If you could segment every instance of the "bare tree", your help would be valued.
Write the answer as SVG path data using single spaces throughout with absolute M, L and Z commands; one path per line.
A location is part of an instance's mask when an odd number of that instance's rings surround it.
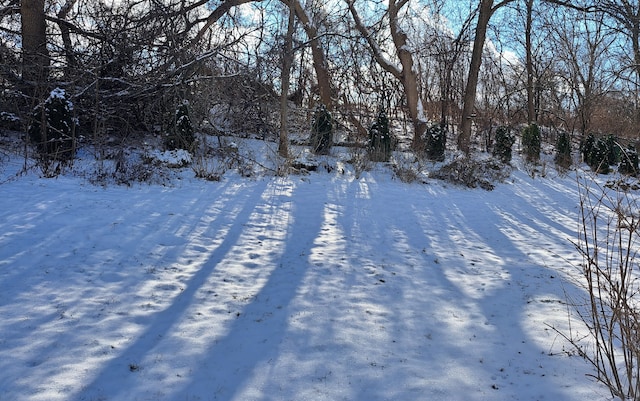
M 486 38 L 488 24 L 492 16 L 496 10 L 510 3 L 515 0 L 503 0 L 494 5 L 494 0 L 480 0 L 478 7 L 478 16 L 474 39 L 469 72 L 464 97 L 464 102 L 460 125 L 460 132 L 458 138 L 458 148 L 467 154 L 471 153 L 470 152 L 472 122 L 475 112 L 475 105 L 479 73 L 482 61 L 482 55 Z
M 619 31 L 628 38 L 632 48 L 633 62 L 632 66 L 635 70 L 637 75 L 640 76 L 640 5 L 637 1 L 621 0 L 604 0 L 599 3 L 599 9 L 605 12 L 617 22 L 619 26 Z
M 74 48 L 71 36 L 71 27 L 67 20 L 69 14 L 77 2 L 77 0 L 67 0 L 62 6 L 56 15 L 57 19 L 57 24 L 60 30 L 66 59 L 66 67 L 65 71 L 66 75 L 72 74 L 73 70 L 77 69 L 77 62 Z
M 621 64 L 620 66 L 619 77 L 624 80 L 629 82 L 634 88 L 635 93 L 640 91 L 640 5 L 637 1 L 621 0 L 603 0 L 598 3 L 598 8 L 604 12 L 613 19 L 614 24 L 622 38 L 627 39 L 624 41 L 625 49 L 625 54 L 620 58 Z M 640 123 L 640 107 L 636 100 L 635 113 L 635 124 Z M 631 76 L 626 72 L 632 70 L 635 77 Z M 637 98 L 637 94 L 633 94 L 633 97 Z
M 409 0 L 389 0 L 387 10 L 389 21 L 389 28 L 399 66 L 389 60 L 369 29 L 363 22 L 355 6 L 355 0 L 346 0 L 348 6 L 355 23 L 356 27 L 362 36 L 367 42 L 375 58 L 379 65 L 394 76 L 402 84 L 409 112 L 414 127 L 413 147 L 417 148 L 421 147 L 421 139 L 427 127 L 427 120 L 424 114 L 424 106 L 420 94 L 418 79 L 414 65 L 414 58 L 409 45 L 407 35 L 400 26 L 400 12 L 407 4 Z
M 449 123 L 453 118 L 458 122 L 460 105 L 460 83 L 464 81 L 459 71 L 466 70 L 465 65 L 469 39 L 474 15 L 464 11 L 464 5 L 455 6 L 444 0 L 429 0 L 427 10 L 413 16 L 408 22 L 412 23 L 411 37 L 415 42 L 415 60 L 418 64 L 418 70 L 421 76 L 423 95 L 425 102 L 425 112 L 429 119 L 439 120 L 441 127 L 449 130 Z
M 608 50 L 616 38 L 607 29 L 603 13 L 593 13 L 587 14 L 581 11 L 566 9 L 556 13 L 550 25 L 555 32 L 554 43 L 558 50 L 557 64 L 562 70 L 562 77 L 567 87 L 571 89 L 574 97 L 574 110 L 578 123 L 579 130 L 583 135 L 591 130 L 591 120 L 599 99 L 606 95 L 611 85 L 609 81 L 611 76 L 607 70 Z
M 405 124 L 413 129 L 412 145 L 418 148 L 430 117 L 445 127 L 453 117 L 459 124 L 458 148 L 469 153 L 473 116 L 480 110 L 475 98 L 482 92 L 482 107 L 491 111 L 492 121 L 515 115 L 504 111 L 516 102 L 521 106 L 517 119 L 537 121 L 543 88 L 556 107 L 567 103 L 561 90 L 550 90 L 564 79 L 563 88 L 575 88 L 576 110 L 582 114 L 581 130 L 588 129 L 594 102 L 607 86 L 602 53 L 611 39 L 610 32 L 598 32 L 595 14 L 589 20 L 589 35 L 580 52 L 572 56 L 572 41 L 555 48 L 553 66 L 549 59 L 543 64 L 535 50 L 544 34 L 535 31 L 542 28 L 560 40 L 576 22 L 557 18 L 548 26 L 537 22 L 544 13 L 536 11 L 545 3 L 579 10 L 578 1 L 546 0 L 520 2 L 524 24 L 515 35 L 527 52 L 513 70 L 519 83 L 507 89 L 509 78 L 501 65 L 491 64 L 481 73 L 488 26 L 495 11 L 516 0 L 476 0 L 456 9 L 460 30 L 455 32 L 442 21 L 431 21 L 450 7 L 443 0 L 415 3 L 408 0 L 383 0 L 369 2 L 365 13 L 365 1 L 323 2 L 316 0 L 123 0 L 115 2 L 96 2 L 89 0 L 22 0 L 0 0 L 0 71 L 4 85 L 32 84 L 58 79 L 86 113 L 79 113 L 85 130 L 92 115 L 94 125 L 118 127 L 120 132 L 146 132 L 164 124 L 179 98 L 204 98 L 197 95 L 209 85 L 227 88 L 216 76 L 242 80 L 249 93 L 265 95 L 271 103 L 281 88 L 283 97 L 288 95 L 287 84 L 297 85 L 293 93 L 313 98 L 315 94 L 328 108 L 345 117 L 363 136 L 371 116 L 371 105 L 379 102 L 406 110 Z M 625 0 L 602 0 L 599 7 L 633 50 L 624 66 L 629 82 L 640 80 L 640 34 L 640 7 Z M 282 27 L 272 28 L 267 23 L 270 13 L 281 10 L 284 4 L 301 30 L 292 34 L 291 42 L 285 41 L 285 53 L 296 51 L 296 66 L 287 64 L 293 56 L 282 57 Z M 23 37 L 22 69 L 5 66 L 18 51 L 10 47 Z M 286 134 L 287 103 L 280 99 L 281 140 Z M 277 126 L 277 100 L 263 117 L 273 127 Z M 611 101 L 634 98 L 620 84 L 621 96 L 607 98 Z M 245 11 L 250 7 L 262 14 L 262 21 L 252 20 Z M 595 52 L 596 59 L 583 58 L 587 52 Z M 490 94 L 480 90 L 482 85 L 495 91 Z M 309 76 L 314 75 L 317 85 L 310 84 Z M 295 39 L 297 34 L 307 36 L 304 40 Z M 199 114 L 207 113 L 203 103 Z M 496 48 L 499 36 L 492 37 Z M 282 80 L 282 88 L 272 84 Z

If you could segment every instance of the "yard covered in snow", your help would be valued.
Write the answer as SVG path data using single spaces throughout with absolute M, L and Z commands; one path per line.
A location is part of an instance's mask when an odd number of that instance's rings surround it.
M 300 176 L 243 178 L 232 174 L 215 183 L 196 179 L 188 168 L 168 185 L 96 186 L 73 174 L 45 180 L 35 171 L 14 179 L 19 159 L 2 168 L 0 219 L 0 400 L 363 400 L 610 400 L 609 391 L 589 377 L 594 371 L 551 327 L 568 330 L 568 300 L 586 296 L 573 279 L 582 260 L 571 241 L 577 240 L 579 204 L 577 172 L 534 179 L 518 168 L 492 191 L 461 188 L 430 179 L 424 184 L 404 184 L 380 167 L 364 173 L 358 180 L 347 167 Z

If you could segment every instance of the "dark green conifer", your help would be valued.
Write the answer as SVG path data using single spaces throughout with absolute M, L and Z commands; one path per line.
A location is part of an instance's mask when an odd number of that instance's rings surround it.
M 369 154 L 372 161 L 388 161 L 391 155 L 392 147 L 392 138 L 389 129 L 389 125 L 388 118 L 384 109 L 382 109 L 379 113 L 375 122 L 369 131 Z
M 73 106 L 65 90 L 60 88 L 55 88 L 51 93 L 43 105 L 36 107 L 33 114 L 31 123 L 28 129 L 28 135 L 31 143 L 35 145 L 40 157 L 48 161 L 50 160 L 63 161 L 71 160 L 75 155 L 75 144 L 76 124 L 73 114 Z
M 639 171 L 639 159 L 637 151 L 633 145 L 628 145 L 621 153 L 621 159 L 619 167 L 619 172 L 626 175 L 637 176 Z
M 558 137 L 556 145 L 556 152 L 555 161 L 558 166 L 565 168 L 569 168 L 572 164 L 571 151 L 571 144 L 569 135 L 565 132 L 561 132 Z
M 173 131 L 167 138 L 165 144 L 168 150 L 184 149 L 192 152 L 195 145 L 195 135 L 189 112 L 189 103 L 185 100 L 176 110 L 175 115 Z
M 496 129 L 495 143 L 493 151 L 493 155 L 499 160 L 503 163 L 510 163 L 512 156 L 512 147 L 515 142 L 515 136 L 511 132 L 510 128 L 505 126 L 501 126 Z
M 429 160 L 436 161 L 443 161 L 445 158 L 446 143 L 447 135 L 447 129 L 439 124 L 433 124 L 426 130 L 424 141 L 426 149 L 426 155 Z
M 540 131 L 538 125 L 533 123 L 524 128 L 522 142 L 524 150 L 525 157 L 528 162 L 537 162 L 540 158 L 541 144 L 541 140 Z
M 319 104 L 316 108 L 313 118 L 312 125 L 310 142 L 312 150 L 315 154 L 324 155 L 328 154 L 333 144 L 333 135 L 334 129 L 332 116 L 324 104 Z
M 596 140 L 595 136 L 590 132 L 581 142 L 580 147 L 580 151 L 582 155 L 583 162 L 588 163 L 586 164 L 591 165 L 590 157 L 592 153 Z
M 592 170 L 597 173 L 602 174 L 607 174 L 610 172 L 609 157 L 609 147 L 606 140 L 597 138 L 594 143 L 590 153 L 588 156 L 588 163 Z
M 608 151 L 607 154 L 607 160 L 609 165 L 617 165 L 620 160 L 620 148 L 618 144 L 616 136 L 609 134 L 605 139 L 607 146 Z

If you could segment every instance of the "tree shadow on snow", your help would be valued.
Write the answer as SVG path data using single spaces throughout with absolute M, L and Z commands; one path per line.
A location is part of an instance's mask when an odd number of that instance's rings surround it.
M 223 200 L 212 198 L 207 203 L 223 202 L 221 209 L 215 212 L 213 220 L 205 223 L 206 238 L 213 242 L 223 236 L 218 245 L 210 251 L 201 246 L 195 246 L 195 252 L 207 252 L 206 260 L 196 272 L 189 277 L 181 277 L 186 280 L 181 285 L 182 291 L 172 299 L 168 307 L 153 314 L 142 321 L 145 325 L 142 333 L 136 334 L 132 342 L 123 349 L 117 350 L 118 354 L 100 367 L 90 382 L 85 384 L 82 388 L 72 399 L 82 400 L 105 397 L 109 399 L 129 399 L 141 387 L 145 387 L 134 374 L 141 368 L 138 364 L 150 356 L 156 346 L 173 333 L 180 320 L 184 319 L 187 312 L 196 303 L 196 296 L 213 274 L 221 261 L 225 258 L 243 232 L 243 227 L 249 220 L 266 187 L 267 182 L 257 182 L 235 193 L 228 194 L 225 200 L 225 194 L 220 194 Z M 189 224 L 188 231 L 195 235 L 195 227 L 207 212 L 203 210 L 191 209 L 195 213 L 202 213 Z M 167 260 L 168 264 L 180 262 L 180 255 L 173 255 Z M 162 393 L 163 389 L 157 388 L 158 393 Z
M 277 256 L 275 265 L 258 292 L 229 326 L 225 335 L 219 338 L 209 347 L 203 358 L 204 363 L 193 375 L 189 382 L 176 394 L 175 398 L 188 397 L 194 394 L 204 394 L 213 399 L 242 399 L 247 396 L 242 394 L 251 382 L 251 399 L 278 399 L 277 395 L 262 393 L 263 389 L 255 386 L 256 377 L 265 374 L 268 378 L 271 371 L 271 363 L 280 357 L 282 344 L 289 329 L 290 311 L 289 306 L 299 294 L 301 285 L 310 267 L 309 256 L 312 252 L 324 219 L 325 195 L 316 191 L 310 196 L 299 195 L 300 187 L 294 186 L 293 192 L 286 201 L 278 200 L 275 208 L 285 207 L 290 210 L 285 221 L 279 221 L 279 230 L 286 226 L 286 235 L 284 247 Z M 301 186 L 309 185 L 301 182 Z
M 564 303 L 564 293 L 577 294 L 581 291 L 560 272 L 572 269 L 554 254 L 554 245 L 561 249 L 569 248 L 574 226 L 561 225 L 553 218 L 564 213 L 551 206 L 540 212 L 535 195 L 516 205 L 508 203 L 513 198 L 475 191 L 448 191 L 432 194 L 413 188 L 404 196 L 390 195 L 379 190 L 375 182 L 357 182 L 345 186 L 341 202 L 347 201 L 340 223 L 351 240 L 366 249 L 354 247 L 349 251 L 350 264 L 361 272 L 353 274 L 352 285 L 357 285 L 360 277 L 371 274 L 370 296 L 366 297 L 367 313 L 373 311 L 371 329 L 384 331 L 385 336 L 371 337 L 370 344 L 360 351 L 369 353 L 375 364 L 358 363 L 359 384 L 352 399 L 447 399 L 463 392 L 467 399 L 532 399 L 549 396 L 553 399 L 566 399 L 568 394 L 576 394 L 574 383 L 564 381 L 563 373 L 568 363 L 588 371 L 588 366 L 577 359 L 548 355 L 561 350 L 544 348 L 535 336 L 550 338 L 557 336 L 539 320 L 533 329 L 529 321 L 542 318 L 531 314 L 531 308 L 539 309 Z M 572 201 L 568 193 L 557 193 L 564 207 Z M 540 237 L 527 244 L 527 235 L 538 232 Z M 376 372 L 372 367 L 385 366 L 385 372 Z M 386 208 L 389 216 L 375 213 Z M 367 333 L 363 331 L 362 338 L 366 343 Z

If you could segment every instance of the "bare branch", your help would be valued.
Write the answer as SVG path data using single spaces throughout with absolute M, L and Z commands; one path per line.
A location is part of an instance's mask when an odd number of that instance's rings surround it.
M 507 5 L 507 4 L 511 3 L 516 0 L 503 0 L 494 6 L 491 12 L 493 13 L 494 12 L 498 9 L 502 7 Z
M 192 42 L 198 43 L 206 33 L 208 29 L 225 15 L 233 8 L 240 5 L 253 2 L 261 2 L 264 0 L 227 0 L 222 3 L 214 10 L 210 13 L 206 20 L 205 24 L 199 31 Z M 207 2 L 202 0 L 198 2 L 198 4 L 203 3 Z
M 594 4 L 593 5 L 581 6 L 575 4 L 574 5 L 572 1 L 558 0 L 543 0 L 544 2 L 572 9 L 579 11 L 586 12 L 593 12 L 598 10 L 598 6 Z
M 346 0 L 347 4 L 356 24 L 356 28 L 367 42 L 372 51 L 375 58 L 382 68 L 389 72 L 397 78 L 402 79 L 402 70 L 385 57 L 382 50 L 373 37 L 373 35 L 363 23 L 354 5 L 355 1 L 353 0 Z

